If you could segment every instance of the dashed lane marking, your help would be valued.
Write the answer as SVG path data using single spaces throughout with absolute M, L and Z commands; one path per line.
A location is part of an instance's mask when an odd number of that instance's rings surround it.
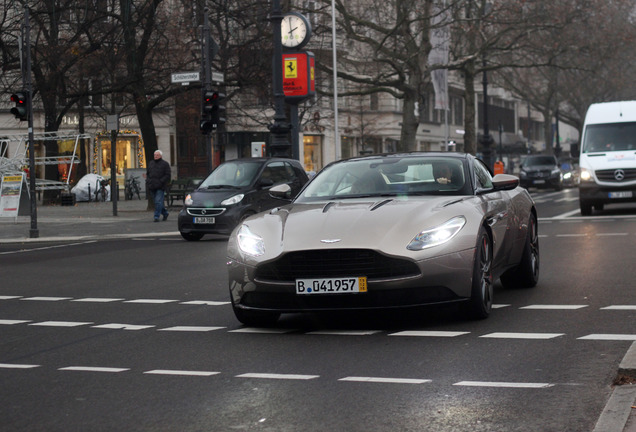
M 312 331 L 305 333 L 312 335 L 332 335 L 353 336 L 359 336 L 372 335 L 381 332 L 377 330 L 318 330 L 316 331 Z
M 158 304 L 175 303 L 179 301 L 177 300 L 161 299 L 136 299 L 134 300 L 128 300 L 123 302 L 126 303 L 147 304 Z
M 388 383 L 411 384 L 421 384 L 433 382 L 429 379 L 420 379 L 398 378 L 376 377 L 351 376 L 338 379 L 338 381 L 360 382 L 381 383 Z
M 600 310 L 636 310 L 636 305 L 611 305 L 611 306 L 600 308 Z
M 37 326 L 60 327 L 77 327 L 86 325 L 93 324 L 93 322 L 82 322 L 60 321 L 45 321 L 43 322 L 31 323 L 30 326 Z
M 189 305 L 199 305 L 218 306 L 226 305 L 230 304 L 230 302 L 220 301 L 204 301 L 194 300 L 196 301 L 191 301 L 181 302 L 178 304 Z
M 283 334 L 287 333 L 296 332 L 296 329 L 272 328 L 266 328 L 248 327 L 238 328 L 240 329 L 229 330 L 230 333 L 242 333 L 265 334 Z
M 480 336 L 482 338 L 489 338 L 512 339 L 531 339 L 540 340 L 551 339 L 566 335 L 563 333 L 526 333 L 504 332 L 495 332 Z
M 220 374 L 222 372 L 210 371 L 198 371 L 176 370 L 170 370 L 157 369 L 148 371 L 142 373 L 147 374 L 162 375 L 185 376 L 211 376 Z
M 499 382 L 477 381 L 462 381 L 452 385 L 457 386 L 462 386 L 485 387 L 512 388 L 539 389 L 553 387 L 555 384 L 545 383 L 517 382 Z
M 70 366 L 68 367 L 60 368 L 57 370 L 64 371 L 74 371 L 97 372 L 118 373 L 131 370 L 128 368 L 124 368 L 102 367 L 98 367 L 76 366 Z
M 92 326 L 92 328 L 110 329 L 114 329 L 116 330 L 120 329 L 125 330 L 142 330 L 157 327 L 153 325 L 138 325 L 128 324 L 110 323 L 112 324 L 107 324 Z
M 535 305 L 531 305 L 518 308 L 524 310 L 575 310 L 585 308 L 589 305 L 558 305 L 539 304 Z
M 92 302 L 99 303 L 118 302 L 126 300 L 123 298 L 81 298 L 79 299 L 75 299 L 70 301 L 77 302 Z
M 40 367 L 40 365 L 22 364 L 14 364 L 0 363 L 0 368 L 9 369 L 30 369 Z
M 175 326 L 166 328 L 158 329 L 158 331 L 165 331 L 186 332 L 205 332 L 217 330 L 226 328 L 227 327 L 213 326 L 209 327 L 201 326 Z
M 405 336 L 428 337 L 455 337 L 471 333 L 469 332 L 447 331 L 418 331 L 410 330 L 408 331 L 402 331 L 394 333 L 389 334 L 389 336 Z
M 577 339 L 584 340 L 592 340 L 615 341 L 636 341 L 636 334 L 592 334 L 584 336 Z
M 0 325 L 12 325 L 26 323 L 31 322 L 31 320 L 16 320 L 0 319 Z
M 27 301 L 53 301 L 51 302 L 58 301 L 72 300 L 72 297 L 28 297 L 26 298 L 20 298 L 20 300 Z
M 308 380 L 315 379 L 321 377 L 318 375 L 311 375 L 289 374 L 263 373 L 244 373 L 246 374 L 237 375 L 236 378 L 245 378 L 268 379 L 296 380 Z

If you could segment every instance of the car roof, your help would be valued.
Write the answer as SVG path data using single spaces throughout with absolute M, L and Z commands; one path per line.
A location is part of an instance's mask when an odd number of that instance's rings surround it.
M 426 152 L 419 151 L 415 152 L 390 153 L 372 154 L 374 155 L 356 156 L 352 157 L 335 162 L 335 163 L 348 161 L 361 160 L 368 160 L 384 158 L 386 159 L 399 158 L 425 157 L 436 158 L 451 158 L 455 159 L 466 160 L 474 156 L 466 153 L 446 152 Z

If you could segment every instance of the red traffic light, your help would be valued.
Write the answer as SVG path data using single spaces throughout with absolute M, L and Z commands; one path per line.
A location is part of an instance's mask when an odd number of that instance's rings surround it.
M 11 101 L 16 105 L 9 111 L 14 115 L 16 119 L 22 120 L 27 120 L 27 101 L 25 92 L 17 92 L 11 95 Z

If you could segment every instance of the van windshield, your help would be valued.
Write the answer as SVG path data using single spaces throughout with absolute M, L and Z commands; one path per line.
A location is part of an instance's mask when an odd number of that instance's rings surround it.
M 582 153 L 618 151 L 636 150 L 636 122 L 626 122 L 624 123 L 596 124 L 587 125 L 584 140 L 582 144 Z

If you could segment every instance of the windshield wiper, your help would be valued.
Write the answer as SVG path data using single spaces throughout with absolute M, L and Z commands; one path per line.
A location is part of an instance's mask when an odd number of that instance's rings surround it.
M 209 189 L 240 189 L 240 187 L 231 185 L 210 185 L 205 188 Z

